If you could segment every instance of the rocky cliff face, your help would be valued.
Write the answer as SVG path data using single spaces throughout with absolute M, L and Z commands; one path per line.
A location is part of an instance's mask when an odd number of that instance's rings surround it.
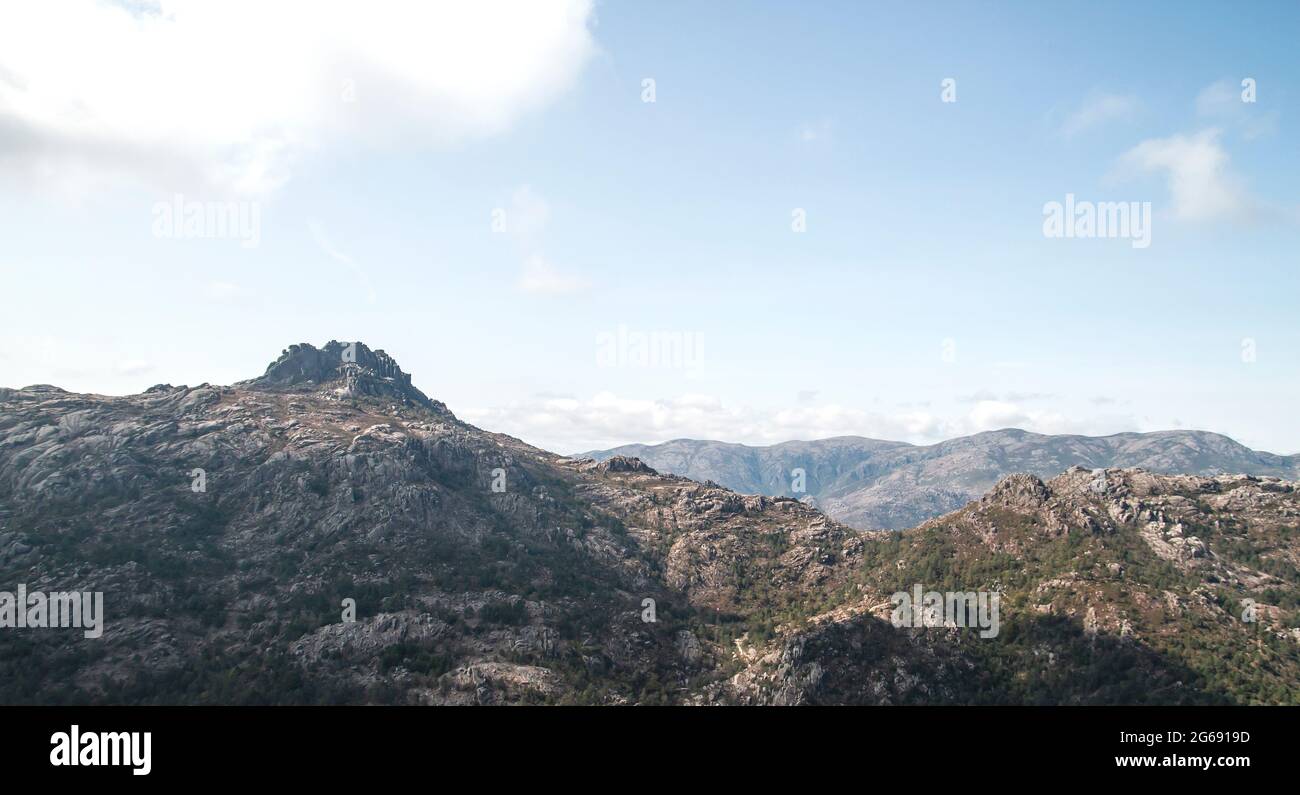
M 107 618 L 102 638 L 85 638 L 79 630 L 0 627 L 0 702 L 194 703 L 893 703 L 1179 701 L 1296 701 L 1299 670 L 1291 628 L 1296 613 L 1297 511 L 1295 484 L 1273 479 L 1160 477 L 1141 472 L 1069 473 L 1046 484 L 1029 476 L 1012 478 L 961 511 L 900 534 L 859 532 L 792 498 L 752 496 L 656 471 L 638 459 L 571 460 L 469 425 L 419 391 L 389 356 L 357 345 L 291 346 L 261 377 L 231 386 L 155 387 L 140 395 L 105 398 L 38 386 L 0 391 L 0 591 L 101 591 Z M 890 595 L 914 585 L 1004 590 L 1003 633 L 987 640 L 950 627 L 897 628 L 888 621 Z M 1254 599 L 1262 620 L 1239 620 L 1244 599 Z
M 757 447 L 698 440 L 677 440 L 658 445 L 632 445 L 584 454 L 599 460 L 615 455 L 636 456 L 657 469 L 701 480 L 712 480 L 741 492 L 797 497 L 817 506 L 833 517 L 859 529 L 903 529 L 957 509 L 988 491 L 1003 476 L 1023 472 L 1050 479 L 1072 466 L 1134 468 L 1168 474 L 1197 474 L 1238 473 L 1294 479 L 1300 477 L 1300 458 L 1253 451 L 1222 435 L 1197 431 L 1174 431 L 1118 434 L 1106 437 L 1048 436 L 1008 428 L 926 446 L 849 437 Z M 792 470 L 804 470 L 803 491 L 796 491 Z

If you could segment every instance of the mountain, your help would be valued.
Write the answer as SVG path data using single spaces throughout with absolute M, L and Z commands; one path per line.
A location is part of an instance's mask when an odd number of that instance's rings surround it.
M 680 478 L 654 476 L 636 461 L 575 462 L 469 425 L 418 390 L 390 357 L 364 344 L 292 345 L 257 378 L 229 386 L 159 386 L 126 398 L 72 394 L 50 385 L 0 391 L 0 592 L 102 592 L 108 624 L 99 640 L 72 629 L 36 630 L 0 626 L 0 701 L 185 702 L 396 702 L 407 703 L 651 702 L 678 697 L 687 683 L 717 676 L 715 655 L 695 640 L 706 624 L 724 619 L 730 585 L 706 562 L 695 565 L 703 550 L 775 537 L 806 555 L 782 569 L 793 584 L 813 575 L 816 547 L 856 535 L 796 501 L 744 496 Z M 646 598 L 655 600 L 655 622 L 642 621 Z M 649 481 L 632 489 L 621 484 L 643 470 Z M 346 599 L 355 600 L 356 621 L 343 621 Z
M 0 703 L 814 704 L 819 703 L 1300 703 L 1300 573 L 1300 497 L 1296 484 L 1274 478 L 1158 476 L 1135 470 L 1071 471 L 1048 481 L 1016 474 L 958 511 L 901 533 L 857 531 L 792 498 L 750 495 L 660 472 L 634 457 L 615 456 L 601 462 L 565 458 L 462 422 L 446 406 L 417 390 L 391 357 L 361 344 L 292 345 L 259 377 L 230 386 L 156 386 L 137 396 L 71 394 L 50 385 L 0 390 Z M 1000 595 L 1000 630 L 989 637 L 954 625 L 896 627 L 890 600 L 915 586 Z M 102 637 L 74 627 L 13 626 L 13 593 L 99 592 L 103 599 Z
M 903 529 L 958 508 L 989 490 L 1000 478 L 1013 473 L 1029 473 L 1048 479 L 1075 465 L 1090 468 L 1139 468 L 1164 474 L 1198 474 L 1237 473 L 1288 478 L 1300 478 L 1300 456 L 1281 456 L 1252 450 L 1225 436 L 1201 431 L 1126 433 L 1103 437 L 1043 435 L 1007 428 L 925 446 L 852 437 L 789 442 L 763 447 L 682 439 L 655 445 L 636 444 L 581 454 L 599 461 L 616 455 L 637 457 L 658 470 L 701 480 L 710 480 L 740 492 L 802 498 L 842 522 L 861 529 Z M 804 492 L 796 491 L 792 472 L 797 468 L 805 472 Z
M 980 701 L 1023 704 L 1096 703 L 1300 703 L 1300 497 L 1296 483 L 1250 476 L 1164 476 L 1133 469 L 1094 471 L 1075 467 L 1047 482 L 1027 473 L 1005 477 L 987 494 L 962 509 L 899 534 L 868 534 L 854 587 L 860 595 L 813 619 L 808 629 L 784 646 L 793 660 L 787 671 L 769 661 L 750 668 L 747 681 L 794 688 L 796 701 L 848 703 Z M 880 621 L 893 605 L 880 597 L 911 584 L 947 594 L 988 589 L 1001 593 L 1001 631 L 990 640 L 946 624 L 911 636 L 913 658 L 899 653 L 891 625 Z

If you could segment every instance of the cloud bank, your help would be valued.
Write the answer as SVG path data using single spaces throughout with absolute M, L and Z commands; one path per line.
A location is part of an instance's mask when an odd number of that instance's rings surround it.
M 1183 221 L 1240 220 L 1256 214 L 1260 208 L 1243 187 L 1240 179 L 1229 169 L 1229 156 L 1221 143 L 1221 130 L 1207 129 L 1192 135 L 1175 135 L 1165 138 L 1145 140 L 1127 152 L 1121 159 L 1122 164 L 1136 171 L 1161 174 L 1166 178 L 1175 216 Z
M 114 3 L 92 0 L 39 3 L 0 0 L 0 171 L 81 192 L 124 177 L 137 177 L 170 190 L 211 188 L 244 193 L 264 193 L 282 184 L 300 159 L 332 144 L 442 146 L 502 131 L 523 114 L 540 107 L 570 86 L 596 49 L 588 28 L 591 0 L 477 0 L 471 3 L 412 3 L 376 0 L 360 5 L 335 1 L 171 0 Z
M 761 410 L 727 405 L 716 396 L 693 394 L 658 400 L 620 397 L 610 392 L 601 392 L 588 399 L 547 395 L 502 406 L 475 408 L 458 412 L 470 422 L 515 436 L 549 450 L 570 454 L 632 443 L 657 443 L 678 438 L 706 439 L 757 445 L 843 436 L 856 436 L 927 444 L 974 433 L 1011 427 L 1047 434 L 1075 433 L 1093 435 L 1139 429 L 1130 417 L 1092 417 L 1083 422 L 1056 412 L 1033 409 L 1003 400 L 980 400 L 964 413 L 946 416 L 926 410 L 869 411 L 834 404 Z

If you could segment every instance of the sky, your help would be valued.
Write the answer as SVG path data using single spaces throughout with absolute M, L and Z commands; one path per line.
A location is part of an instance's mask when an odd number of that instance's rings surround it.
M 420 389 L 469 422 L 562 453 L 688 437 L 756 444 L 851 435 L 924 443 L 1000 427 L 1091 435 L 1179 428 L 1214 430 L 1271 453 L 1300 453 L 1300 272 L 1300 3 L 1273 3 L 459 2 L 0 2 L 0 387 L 50 383 L 78 393 L 133 394 L 156 384 L 230 383 L 257 376 L 291 342 L 361 341 L 392 354 Z

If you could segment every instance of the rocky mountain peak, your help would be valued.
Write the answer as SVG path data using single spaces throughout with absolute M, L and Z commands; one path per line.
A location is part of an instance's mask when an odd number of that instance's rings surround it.
M 1045 504 L 1051 496 L 1051 492 L 1041 479 L 1031 474 L 1017 473 L 1001 478 L 981 501 L 990 504 L 999 504 L 1011 507 L 1030 509 L 1040 507 Z
M 597 465 L 601 472 L 637 472 L 656 475 L 659 473 L 638 458 L 629 456 L 615 456 Z
M 381 349 L 371 349 L 362 342 L 341 342 L 332 340 L 319 349 L 308 343 L 291 344 L 268 368 L 262 376 L 246 383 L 253 388 L 281 391 L 286 390 L 321 391 L 341 397 L 358 397 L 365 396 L 394 399 L 429 407 L 435 403 L 411 384 L 411 375 L 404 372 L 394 359 Z

